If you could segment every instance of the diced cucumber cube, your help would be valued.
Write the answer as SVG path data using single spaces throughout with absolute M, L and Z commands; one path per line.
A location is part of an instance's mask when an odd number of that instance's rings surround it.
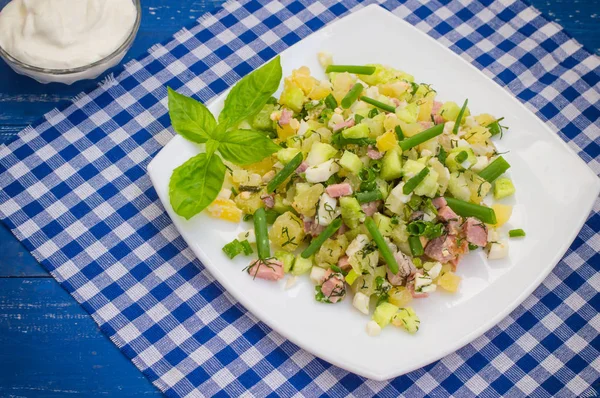
M 376 213 L 373 215 L 373 219 L 379 230 L 383 236 L 390 236 L 392 232 L 393 228 L 393 226 L 391 223 L 391 218 L 388 217 L 380 213 Z
M 342 156 L 339 162 L 340 166 L 345 169 L 357 175 L 363 166 L 361 159 L 355 154 L 349 151 L 345 151 Z
M 251 120 L 251 124 L 254 129 L 258 130 L 275 131 L 274 123 L 269 116 L 275 111 L 275 105 L 270 104 L 266 104 Z
M 288 252 L 282 251 L 277 251 L 275 254 L 275 258 L 283 263 L 283 268 L 285 273 L 289 273 L 293 266 L 294 266 L 295 258 L 294 254 Z
M 402 165 L 401 148 L 396 147 L 388 151 L 387 151 L 382 160 L 381 170 L 380 174 L 380 178 L 386 181 L 390 181 L 399 178 L 402 174 Z
M 295 261 L 294 265 L 291 271 L 292 275 L 301 275 L 310 271 L 312 267 L 313 263 L 312 255 L 310 258 L 306 259 L 302 257 L 299 255 L 297 255 Z
M 319 142 L 315 142 L 312 146 L 308 155 L 305 161 L 311 166 L 315 166 L 325 162 L 333 157 L 338 151 L 332 146 L 328 144 Z
M 388 302 L 383 302 L 378 305 L 375 309 L 372 319 L 382 328 L 386 326 L 391 322 L 392 318 L 400 308 Z
M 366 124 L 360 123 L 362 124 L 359 124 L 349 128 L 342 131 L 342 136 L 345 138 L 367 138 L 369 135 L 369 128 Z
M 297 154 L 301 152 L 300 149 L 294 148 L 283 148 L 277 152 L 277 159 L 284 165 L 290 162 Z
M 513 195 L 516 191 L 513 182 L 508 178 L 504 177 L 502 178 L 498 178 L 494 183 L 494 191 L 493 189 L 494 198 L 497 200 Z

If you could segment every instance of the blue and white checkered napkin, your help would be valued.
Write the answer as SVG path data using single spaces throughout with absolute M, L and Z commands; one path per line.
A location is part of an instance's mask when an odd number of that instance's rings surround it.
M 150 159 L 172 136 L 166 106 L 166 85 L 208 101 L 269 58 L 339 17 L 364 6 L 361 2 L 306 1 L 236 1 L 200 19 L 197 25 L 179 32 L 170 43 L 152 48 L 146 57 L 128 64 L 120 75 L 88 94 L 79 96 L 70 107 L 52 112 L 7 146 L 0 147 L 0 217 L 18 238 L 91 315 L 109 337 L 155 385 L 170 396 L 239 396 L 245 391 L 257 396 L 327 395 L 436 396 L 580 396 L 600 379 L 600 238 L 600 201 L 565 257 L 533 295 L 503 321 L 473 343 L 431 365 L 387 382 L 374 382 L 346 372 L 312 356 L 269 329 L 233 300 L 203 267 L 183 241 L 160 204 L 145 170 Z M 596 172 L 600 174 L 599 101 L 600 61 L 533 8 L 520 1 L 447 2 L 407 0 L 404 4 L 388 0 L 382 5 L 439 40 L 507 88 L 555 130 Z

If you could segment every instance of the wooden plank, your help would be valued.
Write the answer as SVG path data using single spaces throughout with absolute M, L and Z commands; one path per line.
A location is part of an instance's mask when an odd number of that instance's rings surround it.
M 5 277 L 51 277 L 48 273 L 23 246 L 1 222 L 0 225 L 0 278 Z
M 158 396 L 162 395 L 135 367 L 99 330 L 91 318 L 53 279 L 0 279 L 0 368 L 0 397 L 54 397 L 77 396 L 139 397 Z

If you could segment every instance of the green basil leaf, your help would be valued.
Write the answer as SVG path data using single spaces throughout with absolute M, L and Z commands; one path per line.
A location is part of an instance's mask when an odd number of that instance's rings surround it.
M 204 152 L 190 159 L 174 170 L 170 180 L 169 189 L 170 203 L 177 214 L 187 219 L 189 219 L 203 210 L 216 199 L 221 189 L 224 180 L 226 169 L 220 157 L 215 155 L 208 155 Z
M 212 137 L 212 134 L 216 127 L 216 122 L 214 117 L 208 109 L 201 103 L 191 98 L 178 93 L 169 87 L 168 90 L 168 103 L 169 113 L 174 130 L 188 140 L 197 143 L 204 143 Z
M 260 132 L 251 130 L 232 130 L 221 141 L 218 149 L 224 159 L 229 161 L 238 165 L 246 165 L 258 162 L 281 149 L 281 147 L 277 145 L 269 138 Z
M 247 117 L 258 113 L 278 88 L 282 77 L 282 72 L 279 55 L 271 61 L 243 78 L 232 88 L 225 101 L 223 109 L 219 116 L 220 130 L 225 131 L 227 128 L 235 125 Z

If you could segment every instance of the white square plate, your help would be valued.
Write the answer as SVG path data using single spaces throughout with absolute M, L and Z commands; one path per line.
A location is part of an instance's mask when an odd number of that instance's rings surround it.
M 417 81 L 431 83 L 442 100 L 462 101 L 467 97 L 473 114 L 486 112 L 505 117 L 505 124 L 511 128 L 498 145 L 501 151 L 511 150 L 505 156 L 512 166 L 510 173 L 518 190 L 513 199 L 514 211 L 507 229 L 522 228 L 528 233 L 525 239 L 511 240 L 510 255 L 505 259 L 488 262 L 481 251 L 469 255 L 460 264 L 458 272 L 463 279 L 459 293 L 453 295 L 437 292 L 424 300 L 413 300 L 414 307 L 421 320 L 421 328 L 417 334 L 410 335 L 393 327 L 386 328 L 379 337 L 369 337 L 364 330 L 368 318 L 353 309 L 349 298 L 336 305 L 325 305 L 314 301 L 314 287 L 307 276 L 289 290 L 284 290 L 284 282 L 275 283 L 253 279 L 242 270 L 250 260 L 241 256 L 231 262 L 220 249 L 249 226 L 229 223 L 201 214 L 188 221 L 176 215 L 169 203 L 168 186 L 172 171 L 199 151 L 198 147 L 179 136 L 172 139 L 151 162 L 148 171 L 159 197 L 180 233 L 200 260 L 222 285 L 249 310 L 272 328 L 299 346 L 339 367 L 375 380 L 388 379 L 421 367 L 441 358 L 475 339 L 505 317 L 539 285 L 564 254 L 582 226 L 600 189 L 600 180 L 567 146 L 560 138 L 512 96 L 478 70 L 422 32 L 380 7 L 369 6 L 322 29 L 281 53 L 284 77 L 302 65 L 309 66 L 314 76 L 325 77 L 317 61 L 317 51 L 331 51 L 337 64 L 383 63 L 415 75 Z M 226 92 L 208 107 L 216 116 L 222 107 Z M 388 41 L 371 40 L 372 36 L 397 38 L 391 48 Z

